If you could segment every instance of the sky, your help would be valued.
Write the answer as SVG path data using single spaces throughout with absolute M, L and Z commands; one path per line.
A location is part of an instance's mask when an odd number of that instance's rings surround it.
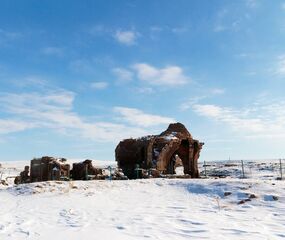
M 113 160 L 115 147 L 121 139 L 160 133 L 166 129 L 169 123 L 182 122 L 195 138 L 205 143 L 201 153 L 200 161 L 232 159 L 264 159 L 285 157 L 285 1 L 272 0 L 146 0 L 142 1 L 134 0 L 87 0 L 83 1 L 67 0 L 25 0 L 0 0 L 0 161 L 29 159 L 46 155 L 69 158 Z

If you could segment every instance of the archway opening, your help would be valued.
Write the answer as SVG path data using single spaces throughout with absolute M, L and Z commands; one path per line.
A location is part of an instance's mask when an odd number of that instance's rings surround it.
M 174 150 L 174 152 L 169 159 L 166 168 L 166 173 L 169 174 L 176 174 L 176 168 L 180 167 L 183 168 L 183 172 L 186 173 L 188 173 L 189 169 L 189 142 L 186 138 L 185 140 L 182 140 L 179 146 L 175 152 Z M 181 172 L 180 170 L 179 173 Z

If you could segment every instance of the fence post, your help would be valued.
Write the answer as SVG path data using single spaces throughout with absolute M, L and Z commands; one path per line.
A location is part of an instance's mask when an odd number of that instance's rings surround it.
M 111 170 L 112 172 L 112 167 L 110 166 L 108 166 L 109 174 L 110 174 L 109 177 L 110 182 L 112 179 L 112 174 Z
M 205 177 L 207 177 L 206 168 L 206 161 L 204 161 L 204 167 Z
M 282 172 L 282 159 L 279 159 L 280 167 L 280 169 L 281 181 L 283 177 Z
M 136 179 L 139 179 L 139 164 L 136 164 L 136 169 L 135 167 L 136 175 Z
M 244 168 L 244 164 L 243 160 L 241 160 L 242 168 L 242 178 L 245 178 Z

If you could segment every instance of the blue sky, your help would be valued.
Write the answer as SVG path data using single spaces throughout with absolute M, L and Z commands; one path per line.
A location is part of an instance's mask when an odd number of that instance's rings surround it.
M 247 0 L 196 0 L 92 1 L 80 1 L 30 0 L 24 1 L 2 0 L 0 6 L 0 160 L 18 160 L 47 155 L 72 158 L 114 159 L 114 148 L 122 138 L 161 133 L 170 122 L 183 122 L 195 138 L 205 142 L 200 160 L 272 158 L 284 157 L 285 121 L 285 1 Z

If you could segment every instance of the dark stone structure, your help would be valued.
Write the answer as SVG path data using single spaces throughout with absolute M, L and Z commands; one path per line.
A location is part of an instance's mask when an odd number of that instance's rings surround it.
M 25 166 L 24 169 L 24 171 L 20 172 L 20 175 L 15 178 L 14 181 L 15 184 L 25 183 L 29 183 L 30 181 L 29 170 L 29 166 Z
M 51 157 L 46 156 L 44 157 L 31 160 L 30 175 L 31 182 L 47 181 L 52 180 L 60 180 L 69 179 L 70 173 L 70 166 L 69 164 L 65 164 L 66 159 L 62 158 L 58 159 Z
M 175 174 L 175 168 L 179 163 L 183 165 L 184 169 L 184 174 L 188 174 L 193 178 L 199 178 L 198 163 L 197 163 L 201 149 L 204 143 L 202 143 L 197 140 L 193 139 L 191 135 L 182 123 L 174 123 L 169 125 L 167 130 L 158 135 L 154 135 L 143 137 L 136 139 L 125 139 L 118 144 L 115 150 L 115 154 L 118 167 L 122 169 L 125 175 L 132 179 L 138 177 L 137 169 L 149 170 L 151 169 L 162 174 Z
M 95 168 L 92 164 L 92 160 L 87 159 L 85 161 L 77 163 L 73 163 L 73 167 L 71 172 L 73 181 L 74 180 L 88 180 L 93 178 L 93 179 L 102 175 L 102 169 L 98 168 Z

